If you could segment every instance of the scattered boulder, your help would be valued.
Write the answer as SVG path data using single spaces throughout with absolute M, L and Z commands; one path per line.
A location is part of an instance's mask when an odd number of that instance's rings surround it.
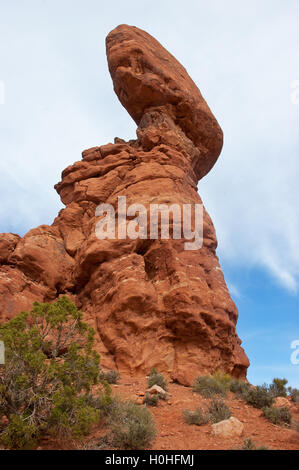
M 236 418 L 234 417 L 230 417 L 229 419 L 213 424 L 212 425 L 212 431 L 214 435 L 215 436 L 219 436 L 225 438 L 235 437 L 237 436 L 238 437 L 242 435 L 244 430 L 244 426 L 242 422 L 241 422 Z
M 272 406 L 276 408 L 286 407 L 290 408 L 292 405 L 289 400 L 285 397 L 276 397 L 274 402 Z
M 3 264 L 7 262 L 9 257 L 14 250 L 18 242 L 21 238 L 17 235 L 12 233 L 0 233 L 0 263 L 4 263 Z
M 151 394 L 158 394 L 164 397 L 166 397 L 168 394 L 163 388 L 158 385 L 154 384 L 156 385 L 154 385 L 148 389 L 146 391 Z

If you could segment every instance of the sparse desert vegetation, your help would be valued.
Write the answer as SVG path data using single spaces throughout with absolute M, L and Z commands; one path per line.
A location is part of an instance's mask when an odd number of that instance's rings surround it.
M 267 446 L 261 445 L 256 444 L 251 438 L 245 439 L 241 447 L 238 448 L 238 450 L 269 450 Z
M 130 401 L 118 402 L 117 405 L 113 407 L 110 413 L 108 422 L 111 429 L 111 445 L 116 448 L 121 449 L 142 449 L 148 446 L 156 434 L 156 429 L 153 417 L 149 411 L 144 407 L 142 407 Z
M 191 388 L 167 383 L 166 376 L 153 368 L 143 386 L 145 391 L 138 394 L 136 398 L 123 396 L 124 387 L 117 370 L 101 371 L 99 355 L 93 349 L 93 330 L 82 321 L 82 314 L 69 299 L 63 297 L 52 304 L 36 303 L 31 312 L 24 312 L 0 327 L 0 338 L 5 341 L 7 361 L 0 373 L 0 440 L 5 447 L 23 449 L 36 448 L 41 439 L 55 439 L 59 449 L 60 442 L 78 442 L 77 448 L 95 448 L 140 449 L 149 448 L 161 440 L 161 429 L 170 427 L 168 436 L 174 436 L 185 425 L 189 426 L 186 436 L 196 427 L 207 429 L 204 434 L 208 447 L 222 438 L 212 436 L 212 425 L 226 421 L 232 416 L 242 420 L 245 404 L 247 414 L 255 416 L 252 424 L 253 430 L 267 422 L 293 433 L 299 430 L 299 414 L 296 410 L 298 399 L 298 389 L 287 388 L 287 380 L 275 378 L 270 385 L 254 386 L 217 371 L 212 376 L 197 376 Z M 245 450 L 265 450 L 272 446 L 258 445 L 253 437 L 246 435 L 234 448 Z M 192 409 L 182 408 L 177 404 L 172 395 L 173 391 L 189 398 L 194 405 Z M 277 397 L 287 400 L 295 406 L 295 417 L 288 406 L 274 407 Z M 101 437 L 94 441 L 92 436 L 96 429 L 101 431 Z M 114 395 L 112 389 L 115 385 L 115 391 L 122 391 L 120 395 Z M 248 418 L 244 420 L 246 434 L 248 427 Z M 168 423 L 168 415 L 177 417 Z M 160 414 L 166 416 L 161 423 Z M 172 391 L 166 392 L 170 385 Z
M 12 448 L 32 448 L 40 436 L 47 432 L 64 437 L 70 435 L 77 437 L 87 434 L 100 415 L 100 410 L 90 405 L 92 385 L 97 384 L 100 356 L 92 349 L 94 332 L 82 319 L 82 314 L 69 299 L 63 297 L 52 304 L 36 302 L 30 313 L 23 312 L 0 327 L 0 338 L 4 341 L 6 348 L 6 363 L 0 373 L 0 439 L 3 444 Z M 104 402 L 109 400 L 109 391 L 104 387 L 98 398 Z
M 151 394 L 147 392 L 145 395 L 144 402 L 147 406 L 157 406 L 158 404 L 159 399 L 159 395 L 157 394 Z
M 213 423 L 217 423 L 221 421 L 225 420 L 231 417 L 231 412 L 229 408 L 223 400 L 212 400 L 209 406 L 208 410 L 208 414 L 211 422 Z
M 295 388 L 291 388 L 290 386 L 289 390 L 289 394 L 292 401 L 293 402 L 297 404 L 299 404 L 299 389 Z
M 194 392 L 199 393 L 206 398 L 210 398 L 216 395 L 224 397 L 226 396 L 229 389 L 230 380 L 229 376 L 222 376 L 225 377 L 223 380 L 221 374 L 217 373 L 212 376 L 198 376 L 194 381 L 193 388 Z
M 209 423 L 210 417 L 206 410 L 204 411 L 198 408 L 194 411 L 188 410 L 183 410 L 184 419 L 187 424 L 199 426 Z
M 184 420 L 189 424 L 193 424 L 199 426 L 209 423 L 217 423 L 221 421 L 225 420 L 231 417 L 231 412 L 230 410 L 223 400 L 215 400 L 215 399 L 211 401 L 209 405 L 205 410 L 197 408 L 195 411 L 187 410 L 183 410 Z
M 101 370 L 99 374 L 99 378 L 104 381 L 105 381 L 109 384 L 115 384 L 119 381 L 120 377 L 120 375 L 118 371 L 113 369 L 105 372 Z
M 291 422 L 292 416 L 288 407 L 280 407 L 276 408 L 272 407 L 265 407 L 263 410 L 264 415 L 274 424 L 279 424 L 277 425 L 286 424 L 290 424 Z
M 62 297 L 53 303 L 35 303 L 33 308 L 29 313 L 23 312 L 0 327 L 0 337 L 6 344 L 6 362 L 0 371 L 0 442 L 8 448 L 27 449 L 34 448 L 41 437 L 51 435 L 62 440 L 82 438 L 90 433 L 93 426 L 103 420 L 111 426 L 110 444 L 120 448 L 139 449 L 148 445 L 155 434 L 155 426 L 152 416 L 148 410 L 128 401 L 123 402 L 112 397 L 110 384 L 115 384 L 120 377 L 117 371 L 112 370 L 104 373 L 99 370 L 100 356 L 93 348 L 94 331 L 82 319 L 82 314 L 67 297 Z
M 148 379 L 148 386 L 149 388 L 153 386 L 153 385 L 157 385 L 164 389 L 166 391 L 167 391 L 168 385 L 168 383 L 165 377 L 154 368 L 151 369 Z

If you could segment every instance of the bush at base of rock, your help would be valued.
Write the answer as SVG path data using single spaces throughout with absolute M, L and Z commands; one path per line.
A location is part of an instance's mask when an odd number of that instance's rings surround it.
M 236 450 L 269 450 L 268 447 L 267 447 L 263 445 L 259 446 L 250 438 L 249 438 L 245 440 L 244 441 L 241 447 L 240 447 Z
M 164 401 L 168 401 L 169 397 L 169 394 L 167 393 L 158 393 L 159 400 L 160 399 Z
M 144 400 L 144 404 L 146 404 L 148 406 L 157 406 L 158 404 L 159 398 L 160 398 L 158 394 L 154 394 L 146 393 Z
M 150 412 L 144 407 L 139 406 L 132 402 L 128 401 L 124 401 L 116 404 L 111 411 L 108 421 L 111 429 L 111 445 L 118 449 L 128 449 L 135 450 L 147 448 L 156 434 L 156 430 L 154 420 Z
M 285 379 L 274 378 L 270 385 L 263 384 L 265 385 L 255 387 L 245 382 L 240 381 L 236 379 L 232 379 L 230 383 L 230 390 L 244 400 L 249 404 L 257 408 L 261 409 L 265 407 L 271 407 L 275 402 L 275 401 L 279 402 L 279 399 L 283 400 L 287 400 L 287 392 L 288 392 L 292 401 L 296 402 L 297 399 L 299 403 L 299 390 L 293 389 L 290 386 L 287 390 L 286 385 L 288 381 Z
M 232 376 L 230 374 L 221 372 L 219 369 L 212 374 L 213 379 L 219 383 L 223 385 L 226 390 L 229 390 L 230 388 L 231 381 L 233 380 Z
M 120 379 L 120 374 L 115 370 L 110 370 L 105 372 L 101 371 L 100 372 L 100 379 L 105 381 L 110 384 L 116 384 Z
M 212 400 L 209 405 L 209 406 L 206 410 L 202 410 L 198 408 L 194 411 L 188 410 L 183 410 L 184 420 L 189 424 L 194 424 L 199 426 L 209 423 L 207 422 L 216 423 L 226 420 L 231 417 L 231 412 L 229 408 L 223 400 Z
M 91 396 L 91 386 L 99 382 L 99 355 L 92 349 L 94 332 L 82 319 L 82 314 L 68 298 L 63 296 L 53 303 L 35 303 L 30 313 L 22 312 L 7 323 L 0 325 L 0 338 L 6 345 L 6 362 L 0 372 L 0 439 L 6 447 L 27 449 L 34 447 L 39 437 L 44 433 L 52 432 L 59 437 L 78 437 L 89 432 L 92 424 L 98 421 L 101 410 L 100 404 L 107 405 L 111 399 L 109 387 L 104 385 L 96 398 Z M 97 400 L 97 407 L 92 403 Z
M 218 395 L 224 397 L 226 396 L 228 387 L 216 377 L 210 376 L 199 376 L 194 380 L 193 387 L 193 391 L 200 394 L 205 397 L 208 398 Z
M 242 394 L 242 398 L 249 404 L 256 408 L 261 409 L 265 407 L 269 407 L 273 405 L 274 401 L 274 397 L 270 394 L 267 386 L 265 385 L 261 385 L 263 386 L 251 387 L 247 390 L 245 390 Z
M 221 421 L 229 419 L 231 416 L 231 412 L 229 408 L 225 403 L 223 400 L 212 400 L 208 408 L 208 410 L 209 420 L 213 423 L 217 423 Z
M 290 397 L 292 401 L 293 402 L 297 404 L 299 404 L 299 389 L 295 388 L 291 388 L 291 387 L 288 389 Z
M 153 386 L 153 385 L 157 385 L 164 389 L 166 391 L 168 387 L 168 385 L 167 381 L 163 375 L 163 374 L 158 373 L 158 371 L 154 368 L 153 368 L 150 373 L 148 379 L 148 386 L 149 388 Z
M 251 386 L 249 383 L 235 379 L 231 379 L 233 380 L 230 383 L 230 391 L 241 397 L 247 393 L 250 390 Z
M 290 424 L 291 422 L 292 416 L 288 407 L 275 408 L 273 407 L 266 407 L 262 410 L 266 418 L 270 420 L 273 424 Z
M 204 412 L 198 408 L 194 411 L 188 410 L 183 410 L 183 414 L 185 422 L 191 425 L 195 425 L 200 426 L 208 423 L 210 418 L 209 414 L 206 412 Z

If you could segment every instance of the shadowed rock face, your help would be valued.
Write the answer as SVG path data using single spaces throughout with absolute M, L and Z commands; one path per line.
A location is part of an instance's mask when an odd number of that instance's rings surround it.
M 12 234 L 0 234 L 0 319 L 7 320 L 23 309 L 29 309 L 34 300 L 52 301 L 62 294 L 68 295 L 84 312 L 85 318 L 97 330 L 97 347 L 102 355 L 102 366 L 133 374 L 144 374 L 154 367 L 180 383 L 189 385 L 198 373 L 210 373 L 219 368 L 235 376 L 245 378 L 249 363 L 236 333 L 237 309 L 229 294 L 215 251 L 217 246 L 215 231 L 209 215 L 204 211 L 203 245 L 200 250 L 188 251 L 183 248 L 186 240 L 116 239 L 98 240 L 94 232 L 99 218 L 95 216 L 96 207 L 103 202 L 117 206 L 118 196 L 126 196 L 128 205 L 139 203 L 148 208 L 150 204 L 200 204 L 201 200 L 197 192 L 197 183 L 213 166 L 221 150 L 222 142 L 222 131 L 196 86 L 181 65 L 150 35 L 134 27 L 121 25 L 107 36 L 107 53 L 109 68 L 117 95 L 138 125 L 137 140 L 126 142 L 116 137 L 114 144 L 109 144 L 83 151 L 82 160 L 66 168 L 56 188 L 66 208 L 61 211 L 51 226 L 43 225 L 30 231 L 22 238 Z

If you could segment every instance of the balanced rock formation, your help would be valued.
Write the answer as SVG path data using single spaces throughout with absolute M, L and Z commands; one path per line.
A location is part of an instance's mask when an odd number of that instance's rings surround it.
M 236 332 L 237 309 L 229 294 L 216 254 L 217 240 L 212 222 L 205 209 L 203 215 L 203 244 L 199 250 L 185 250 L 185 237 L 178 239 L 150 238 L 147 232 L 142 235 L 99 239 L 96 233 L 97 224 L 101 218 L 96 211 L 102 202 L 116 207 L 116 221 L 124 215 L 117 208 L 120 197 L 126 197 L 126 205 L 141 204 L 148 210 L 151 204 L 177 204 L 181 207 L 185 204 L 202 204 L 197 189 L 198 180 L 208 173 L 215 163 L 222 149 L 222 131 L 198 89 L 181 64 L 152 37 L 138 28 L 121 25 L 109 34 L 106 41 L 108 62 L 116 94 L 137 124 L 137 140 L 126 142 L 118 138 L 112 143 L 84 151 L 81 160 L 62 171 L 62 180 L 55 187 L 65 205 L 51 226 L 43 225 L 30 231 L 22 238 L 13 234 L 0 234 L 0 319 L 7 320 L 22 310 L 31 308 L 33 300 L 52 301 L 63 294 L 68 295 L 82 310 L 86 319 L 97 331 L 96 345 L 101 354 L 103 368 L 117 368 L 121 373 L 145 375 L 153 366 L 181 384 L 190 384 L 196 375 L 207 373 L 220 369 L 240 378 L 245 378 L 249 363 Z M 132 214 L 125 222 L 127 228 L 132 219 Z

